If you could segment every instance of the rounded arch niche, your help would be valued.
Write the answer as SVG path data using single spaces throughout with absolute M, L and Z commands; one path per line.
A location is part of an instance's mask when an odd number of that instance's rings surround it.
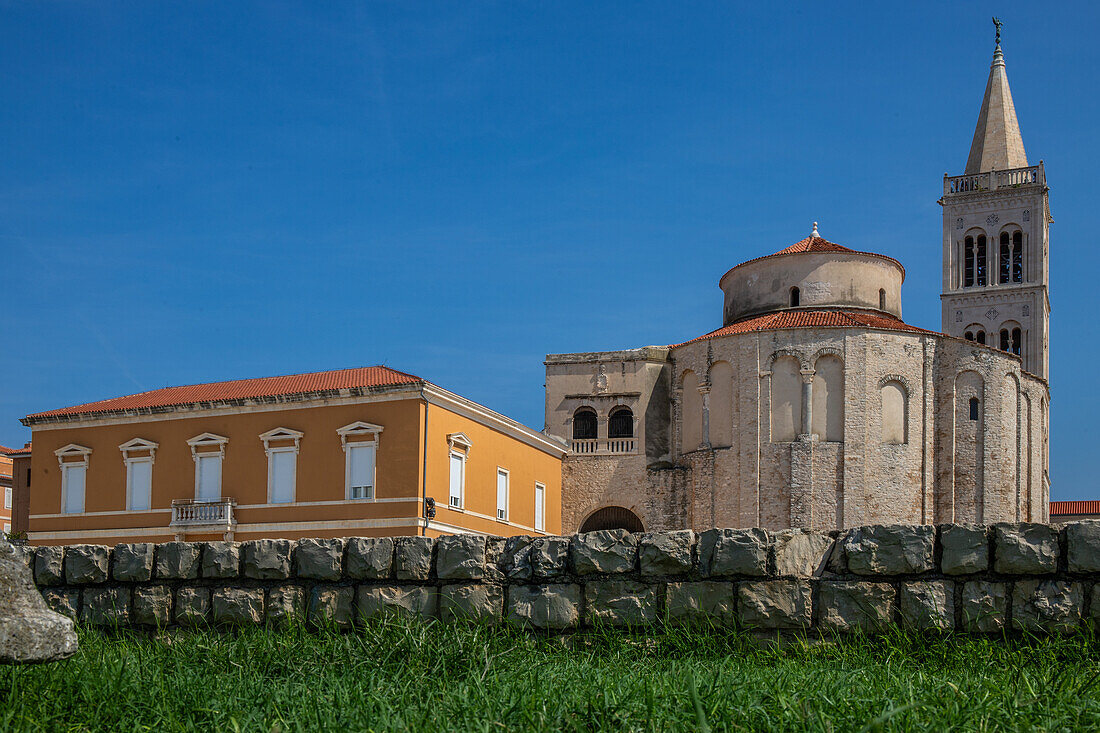
M 639 517 L 633 512 L 623 507 L 617 506 L 609 506 L 598 510 L 589 516 L 582 524 L 579 530 L 581 533 L 600 530 L 617 529 L 622 529 L 632 532 L 640 532 L 644 531 L 643 525 Z

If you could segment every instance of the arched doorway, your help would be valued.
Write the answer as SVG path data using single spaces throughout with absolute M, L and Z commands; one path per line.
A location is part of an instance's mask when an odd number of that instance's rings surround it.
M 611 529 L 624 529 L 631 532 L 643 532 L 643 526 L 639 517 L 631 511 L 623 507 L 611 506 L 596 511 L 585 520 L 579 531 L 584 532 Z

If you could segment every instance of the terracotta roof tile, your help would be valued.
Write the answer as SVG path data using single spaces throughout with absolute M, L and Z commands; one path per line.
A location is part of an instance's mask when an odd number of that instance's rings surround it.
M 864 255 L 884 259 L 898 266 L 904 275 L 904 267 L 894 258 L 877 253 L 857 251 L 829 241 L 823 238 L 810 236 L 776 252 L 748 260 L 735 266 L 732 270 L 747 264 L 774 257 L 793 254 L 808 253 L 840 253 Z
M 185 386 L 171 387 L 29 415 L 29 420 L 59 416 L 164 407 L 308 393 L 318 393 L 343 389 L 380 387 L 424 383 L 419 377 L 382 366 L 367 367 L 282 376 L 247 379 Z
M 1 445 L 0 446 L 0 454 L 6 455 L 17 450 L 18 449 L 11 448 Z
M 1064 515 L 1100 514 L 1100 500 L 1069 500 L 1067 501 L 1051 501 L 1049 505 L 1049 516 Z
M 906 324 L 899 319 L 884 314 L 858 311 L 836 310 L 798 310 L 770 313 L 740 321 L 723 327 L 709 333 L 674 346 L 680 346 L 698 341 L 731 335 L 760 331 L 805 328 L 867 328 L 932 334 L 937 333 Z

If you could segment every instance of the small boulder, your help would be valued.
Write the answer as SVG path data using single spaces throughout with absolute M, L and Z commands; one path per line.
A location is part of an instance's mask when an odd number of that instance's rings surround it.
M 0 533 L 0 663 L 50 662 L 67 658 L 77 651 L 78 644 L 72 620 L 49 609 L 34 584 L 30 570 L 11 544 Z

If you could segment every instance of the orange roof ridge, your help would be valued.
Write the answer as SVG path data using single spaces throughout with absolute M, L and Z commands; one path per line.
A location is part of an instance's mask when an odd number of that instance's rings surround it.
M 1051 501 L 1049 507 L 1049 514 L 1053 515 L 1094 514 L 1100 514 L 1100 500 L 1065 500 L 1061 501 Z
M 935 332 L 910 325 L 899 319 L 885 314 L 850 310 L 796 310 L 770 313 L 748 318 L 728 325 L 711 332 L 678 344 L 671 345 L 672 348 L 712 338 L 759 331 L 804 328 L 865 328 L 935 334 Z

